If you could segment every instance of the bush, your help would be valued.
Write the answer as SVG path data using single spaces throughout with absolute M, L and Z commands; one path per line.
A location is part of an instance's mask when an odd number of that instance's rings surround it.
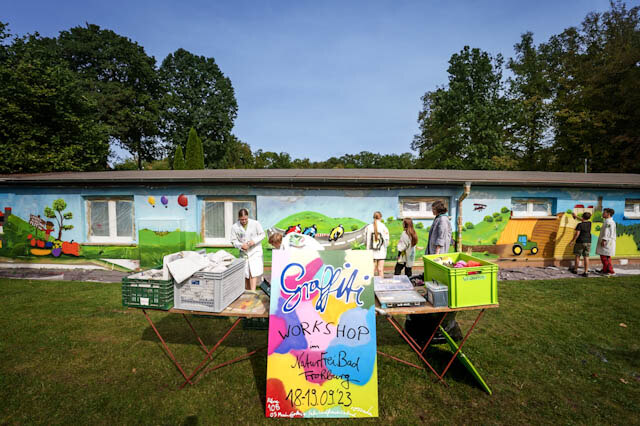
M 592 216 L 592 222 L 598 222 L 602 223 L 603 221 L 602 215 L 602 211 L 598 210 L 594 212 Z
M 493 238 L 491 242 L 491 243 L 495 245 L 496 243 L 497 245 L 498 239 L 499 238 Z
M 354 231 L 358 230 L 358 225 L 354 224 L 352 225 L 351 225 L 350 229 L 352 230 L 350 231 Z
M 567 214 L 571 215 L 573 212 L 573 210 L 571 209 L 567 209 L 566 212 Z
M 504 218 L 500 215 L 498 215 L 495 219 L 496 222 L 501 222 L 503 219 Z
M 461 230 L 463 232 L 467 231 L 465 230 L 467 229 L 463 226 Z
M 415 224 L 415 228 L 418 229 L 422 229 L 424 228 L 424 224 L 421 222 L 419 222 Z
M 596 231 L 600 231 L 601 229 L 601 225 L 596 225 L 595 229 Z
M 506 207 L 502 207 L 501 209 L 501 213 L 507 213 L 511 210 L 510 209 Z
M 431 226 L 430 226 L 425 229 L 427 230 L 425 231 L 430 232 Z
M 500 213 L 496 212 L 494 212 L 492 216 L 495 218 L 500 217 Z
M 493 220 L 492 216 L 491 216 L 488 215 L 484 217 L 484 221 L 489 222 L 489 223 L 493 222 Z
M 387 218 L 387 222 L 390 223 L 394 221 L 394 217 L 392 216 L 391 216 Z
M 468 229 L 473 229 L 474 227 L 473 223 L 469 222 L 466 222 L 464 226 Z

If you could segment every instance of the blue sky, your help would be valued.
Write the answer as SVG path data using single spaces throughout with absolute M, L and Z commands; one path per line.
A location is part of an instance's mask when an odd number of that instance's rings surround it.
M 21 35 L 37 31 L 46 36 L 56 36 L 59 31 L 88 22 L 110 29 L 139 43 L 160 64 L 166 55 L 180 48 L 215 59 L 221 69 L 232 81 L 239 106 L 238 115 L 233 132 L 255 150 L 284 151 L 296 158 L 307 157 L 315 161 L 365 150 L 383 153 L 409 152 L 412 138 L 418 129 L 416 118 L 421 107 L 420 96 L 447 82 L 447 60 L 466 45 L 510 58 L 522 32 L 533 31 L 537 44 L 570 26 L 579 25 L 588 12 L 608 10 L 607 0 L 527 1 L 304 1 L 100 1 L 74 0 L 59 2 L 41 1 L 5 2 L 0 13 L 0 21 L 8 22 L 12 33 Z M 630 7 L 638 4 L 639 0 L 626 3 Z

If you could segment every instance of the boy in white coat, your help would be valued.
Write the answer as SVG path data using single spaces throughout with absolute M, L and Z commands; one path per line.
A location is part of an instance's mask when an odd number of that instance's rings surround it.
M 595 271 L 606 275 L 615 275 L 611 261 L 611 256 L 615 255 L 616 243 L 616 225 L 612 218 L 615 212 L 610 208 L 605 208 L 603 211 L 602 216 L 604 220 L 599 236 L 596 249 L 596 254 L 600 255 L 603 266 L 601 270 Z
M 234 223 L 231 229 L 231 242 L 233 246 L 239 249 L 241 254 L 245 259 L 245 288 L 255 290 L 257 286 L 259 277 L 263 274 L 263 252 L 261 242 L 265 237 L 265 233 L 259 222 L 248 217 L 248 212 L 245 208 L 238 211 L 238 221 Z

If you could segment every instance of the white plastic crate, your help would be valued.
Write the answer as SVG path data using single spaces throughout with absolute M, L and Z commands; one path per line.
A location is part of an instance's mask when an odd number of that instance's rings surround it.
M 198 272 L 183 282 L 174 284 L 174 307 L 178 309 L 208 312 L 220 312 L 235 300 L 244 292 L 245 284 L 244 271 L 245 259 L 235 259 L 226 271 L 218 273 L 204 272 Z

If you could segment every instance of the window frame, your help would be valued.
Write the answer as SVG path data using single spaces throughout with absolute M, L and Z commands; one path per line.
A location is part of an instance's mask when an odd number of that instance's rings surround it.
M 443 202 L 446 208 L 449 210 L 449 197 L 441 196 L 428 196 L 424 197 L 418 196 L 401 196 L 399 199 L 399 208 L 400 218 L 423 219 L 433 219 L 436 217 L 431 210 L 431 206 L 434 202 L 439 200 Z M 419 203 L 419 209 L 417 212 L 405 211 L 403 207 L 405 202 L 415 202 Z M 427 202 L 429 206 L 427 209 Z
M 624 218 L 633 219 L 640 219 L 640 199 L 625 199 L 624 216 Z M 628 204 L 632 204 L 634 206 L 634 210 L 632 213 L 628 214 L 626 209 Z
M 106 196 L 104 197 L 92 197 L 86 198 L 85 203 L 86 206 L 85 215 L 87 226 L 87 241 L 92 244 L 113 245 L 125 245 L 135 243 L 135 201 L 133 196 Z M 95 236 L 91 234 L 91 203 L 96 202 L 107 202 L 109 231 L 109 236 Z M 117 236 L 117 218 L 116 203 L 119 201 L 131 202 L 131 235 L 125 237 L 121 236 Z
M 250 197 L 244 198 L 225 196 L 207 196 L 201 198 L 201 241 L 203 246 L 218 246 L 228 247 L 232 246 L 230 239 L 231 229 L 236 220 L 233 216 L 233 203 L 236 202 L 252 203 L 249 218 L 257 218 L 256 197 Z M 206 202 L 224 202 L 224 224 L 225 236 L 216 238 L 210 237 L 206 237 Z
M 553 213 L 554 200 L 553 198 L 535 197 L 511 197 L 511 217 L 515 219 L 522 218 L 542 218 L 555 217 Z M 542 201 L 548 203 L 548 206 L 546 214 L 542 214 L 533 210 L 533 204 L 541 204 Z M 513 207 L 516 202 L 526 202 L 527 209 L 526 212 L 519 212 L 515 211 Z

